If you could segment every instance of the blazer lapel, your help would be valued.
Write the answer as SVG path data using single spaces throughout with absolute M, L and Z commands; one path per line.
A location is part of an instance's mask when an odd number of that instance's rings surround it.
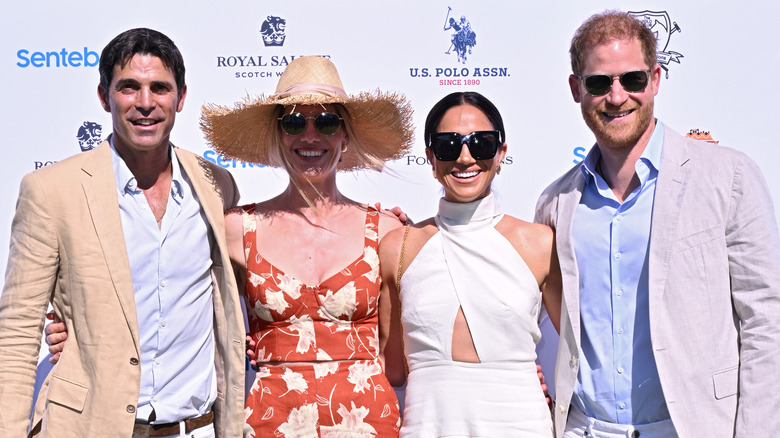
M 672 130 L 665 127 L 664 136 L 664 142 L 654 201 L 650 236 L 649 263 L 649 291 L 652 315 L 653 301 L 662 297 L 665 289 L 665 284 L 670 267 L 671 253 L 676 234 L 680 211 L 686 187 L 690 172 L 686 165 L 690 159 L 685 142 L 681 136 Z
M 558 242 L 560 264 L 563 283 L 563 294 L 567 312 L 575 337 L 578 347 L 580 342 L 579 286 L 578 271 L 572 233 L 573 219 L 580 201 L 584 187 L 585 180 L 578 166 L 568 180 L 563 182 L 558 201 L 556 217 L 556 238 Z
M 117 195 L 116 182 L 113 170 L 109 140 L 108 139 L 100 145 L 92 156 L 83 163 L 82 170 L 85 174 L 82 185 L 94 227 L 103 252 L 112 282 L 120 304 L 127 320 L 137 351 L 140 348 L 136 310 L 128 256 L 121 221 Z
M 215 236 L 225 236 L 223 213 L 224 211 L 224 205 L 217 189 L 216 184 L 209 170 L 206 166 L 202 166 L 197 155 L 185 152 L 175 146 L 173 149 L 192 184 L 199 201 Z M 217 213 L 221 217 L 214 217 Z

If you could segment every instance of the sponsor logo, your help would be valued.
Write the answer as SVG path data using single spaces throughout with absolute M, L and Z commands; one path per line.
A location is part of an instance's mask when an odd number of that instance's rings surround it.
M 588 150 L 584 147 L 578 146 L 580 147 L 575 147 L 573 150 L 573 154 L 575 157 L 572 162 L 575 164 L 577 164 L 583 161 L 587 154 Z
M 260 32 L 265 46 L 283 46 L 286 36 L 285 32 L 286 20 L 280 17 L 274 16 L 268 16 L 266 20 L 261 25 Z
M 452 30 L 451 40 L 449 48 L 445 53 L 450 55 L 454 49 L 454 54 L 457 55 L 457 61 L 466 64 L 467 54 L 470 55 L 474 46 L 476 46 L 476 34 L 472 29 L 469 21 L 463 14 L 458 21 L 454 17 L 450 17 L 450 13 L 452 12 L 452 8 L 448 6 L 447 17 L 445 18 L 444 31 Z
M 86 121 L 78 129 L 76 137 L 82 152 L 88 151 L 98 146 L 102 141 L 102 126 L 96 122 Z
M 417 155 L 409 154 L 395 161 L 403 164 L 407 166 L 430 166 L 431 162 L 427 158 L 425 155 Z M 512 156 L 507 155 L 501 162 L 502 164 L 507 166 L 512 165 L 514 161 Z
M 203 153 L 203 158 L 215 164 L 227 169 L 246 168 L 263 168 L 267 166 L 261 164 L 244 162 L 239 160 L 233 159 L 229 159 L 213 150 L 208 150 Z
M 17 51 L 17 56 L 19 61 L 15 64 L 22 68 L 32 67 L 37 68 L 66 67 L 94 67 L 98 65 L 99 61 L 99 54 L 84 47 L 83 50 L 70 51 L 64 48 L 59 51 L 36 51 L 32 52 L 26 49 L 21 49 Z
M 441 58 L 441 64 L 436 66 L 415 66 L 409 67 L 409 74 L 411 78 L 434 79 L 437 85 L 447 87 L 460 87 L 471 89 L 482 84 L 487 78 L 510 77 L 509 67 L 491 65 L 465 66 L 477 45 L 476 34 L 471 22 L 465 15 L 461 15 L 459 19 L 454 17 L 452 8 L 448 6 L 445 18 L 443 29 L 447 34 L 449 38 L 447 51 L 442 52 L 445 58 Z M 462 66 L 452 67 L 453 60 Z
M 666 79 L 669 79 L 669 66 L 671 62 L 681 63 L 680 59 L 685 56 L 675 51 L 667 50 L 672 36 L 676 32 L 681 32 L 681 29 L 677 23 L 671 20 L 666 11 L 653 11 L 645 10 L 643 11 L 630 11 L 627 13 L 645 24 L 645 26 L 655 33 L 657 40 L 657 52 L 658 62 L 661 67 L 666 73 Z
M 280 77 L 285 67 L 297 57 L 303 54 L 269 54 L 263 51 L 259 53 L 219 55 L 216 58 L 216 68 L 227 71 L 233 79 L 245 79 L 274 78 L 268 82 L 268 88 L 272 89 L 276 82 L 276 78 Z M 275 51 L 283 47 L 286 36 L 286 19 L 270 15 L 261 23 L 259 32 L 261 36 L 264 49 Z M 320 54 L 319 55 L 330 59 L 330 55 Z
M 697 129 L 692 129 L 684 136 L 690 138 L 697 140 L 705 141 L 709 143 L 717 144 L 720 142 L 713 139 L 709 131 L 704 131 Z

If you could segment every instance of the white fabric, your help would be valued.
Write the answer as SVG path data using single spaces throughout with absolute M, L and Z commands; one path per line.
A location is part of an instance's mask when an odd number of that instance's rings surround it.
M 493 226 L 502 218 L 494 197 L 490 196 L 471 203 L 452 203 L 441 200 L 436 221 L 440 231 L 429 240 L 411 263 L 401 279 L 402 320 L 406 355 L 410 370 L 407 384 L 402 437 L 465 436 L 552 436 L 551 418 L 536 374 L 535 361 L 535 344 L 540 337 L 537 321 L 540 303 L 538 284 L 527 266 L 511 245 Z M 481 364 L 452 362 L 451 349 L 453 324 L 460 306 L 464 311 Z
M 677 436 L 671 420 L 665 420 L 648 424 L 640 425 L 627 425 L 611 423 L 595 419 L 587 416 L 572 404 L 570 410 L 566 427 L 563 438 L 577 438 L 581 437 L 596 438 L 633 438 L 637 437 L 646 438 L 676 438 Z

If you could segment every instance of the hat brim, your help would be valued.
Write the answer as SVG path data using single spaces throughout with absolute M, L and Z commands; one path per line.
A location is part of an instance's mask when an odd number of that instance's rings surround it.
M 207 142 L 218 152 L 228 158 L 275 167 L 284 167 L 275 154 L 269 151 L 277 143 L 273 138 L 279 134 L 276 110 L 279 105 L 341 104 L 346 108 L 352 133 L 347 151 L 343 153 L 338 166 L 338 171 L 351 171 L 367 168 L 382 169 L 376 164 L 400 158 L 410 150 L 414 141 L 412 118 L 413 111 L 406 97 L 399 93 L 392 93 L 377 90 L 356 95 L 327 96 L 300 94 L 282 98 L 261 95 L 238 102 L 232 107 L 209 104 L 203 106 L 200 124 Z

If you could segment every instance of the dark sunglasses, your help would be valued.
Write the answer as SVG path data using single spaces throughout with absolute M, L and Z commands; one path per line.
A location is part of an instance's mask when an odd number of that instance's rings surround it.
M 474 131 L 467 135 L 462 135 L 455 132 L 440 132 L 431 134 L 429 138 L 428 144 L 437 160 L 442 161 L 454 161 L 458 159 L 461 153 L 463 144 L 466 143 L 472 157 L 476 160 L 481 160 L 492 159 L 496 154 L 499 147 L 502 143 L 500 131 L 495 130 L 493 131 Z
M 281 128 L 286 134 L 294 136 L 303 133 L 306 128 L 307 119 L 314 119 L 315 128 L 321 134 L 330 136 L 336 133 L 339 129 L 343 119 L 334 113 L 328 112 L 323 112 L 314 117 L 307 117 L 298 112 L 286 114 L 279 118 Z
M 620 83 L 624 90 L 631 92 L 640 92 L 645 89 L 649 81 L 649 74 L 651 70 L 638 70 L 634 71 L 630 71 L 617 75 L 596 74 L 582 77 L 584 76 L 575 75 L 583 81 L 586 91 L 592 96 L 601 96 L 606 94 L 611 90 L 614 78 L 618 77 Z

